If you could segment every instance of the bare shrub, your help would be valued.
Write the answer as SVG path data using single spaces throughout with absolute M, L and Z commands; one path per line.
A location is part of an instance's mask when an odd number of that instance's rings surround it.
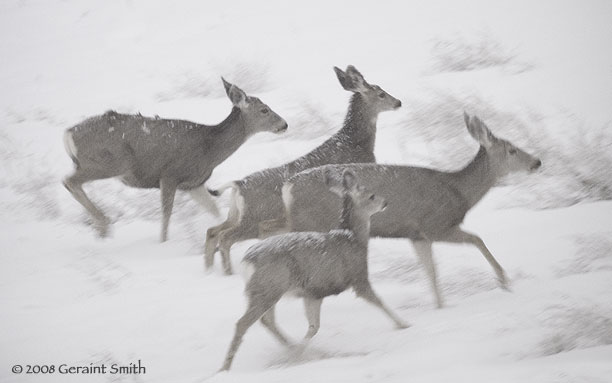
M 612 270 L 612 240 L 609 233 L 603 234 L 596 234 L 577 236 L 575 239 L 576 251 L 573 259 L 558 268 L 555 273 L 558 277 L 562 277 L 571 275 L 580 274 L 603 270 Z
M 538 172 L 527 176 L 519 175 L 505 179 L 502 184 L 513 186 L 509 190 L 510 198 L 504 203 L 508 206 L 527 206 L 535 208 L 548 208 L 571 205 L 586 200 L 594 201 L 612 199 L 612 178 L 609 173 L 612 168 L 612 122 L 599 129 L 588 127 L 574 116 L 562 112 L 552 117 L 545 117 L 530 110 L 508 111 L 501 109 L 489 101 L 474 94 L 458 94 L 434 90 L 428 98 L 409 101 L 406 109 L 411 111 L 399 122 L 398 127 L 411 126 L 410 130 L 396 133 L 398 142 L 402 149 L 404 163 L 426 163 L 435 168 L 453 170 L 470 160 L 475 152 L 469 147 L 475 147 L 473 140 L 466 134 L 462 118 L 463 110 L 479 115 L 496 134 L 513 142 L 541 158 L 544 165 Z M 415 142 L 423 142 L 427 147 L 427 152 L 418 157 L 414 154 L 419 152 L 410 148 Z
M 156 94 L 156 100 L 161 102 L 176 99 L 202 97 L 219 97 L 222 95 L 221 91 L 219 78 L 213 79 L 209 74 L 203 75 L 192 71 L 188 71 L 175 76 L 172 82 L 173 86 L 169 89 Z
M 43 175 L 40 174 L 31 179 L 24 179 L 14 185 L 13 188 L 22 198 L 23 205 L 27 206 L 37 214 L 38 219 L 44 220 L 51 219 L 57 219 L 62 214 L 56 197 L 56 188 L 54 184 L 55 178 L 49 174 Z
M 548 329 L 548 333 L 539 343 L 539 350 L 540 355 L 551 355 L 570 351 L 576 349 L 581 349 L 612 344 L 612 317 L 609 312 L 605 313 L 599 306 L 583 307 L 553 306 L 544 314 L 543 323 Z
M 508 49 L 488 35 L 482 34 L 475 39 L 469 40 L 464 37 L 443 39 L 434 40 L 431 50 L 433 62 L 433 72 L 451 72 L 468 71 L 495 67 L 499 67 L 514 73 L 520 73 L 532 69 L 532 65 L 518 60 L 515 50 Z
M 586 127 L 583 122 L 571 115 L 562 115 L 549 120 L 542 118 L 531 119 L 535 122 L 544 125 L 544 129 L 536 130 L 528 129 L 526 125 L 518 126 L 530 139 L 530 146 L 542 157 L 545 165 L 542 169 L 548 185 L 539 185 L 535 183 L 542 180 L 530 179 L 525 179 L 525 186 L 530 188 L 537 193 L 537 201 L 528 201 L 527 205 L 545 208 L 571 205 L 584 201 L 612 200 L 612 178 L 609 173 L 612 168 L 612 133 L 611 122 L 600 128 Z
M 421 99 L 409 101 L 406 109 L 411 111 L 397 124 L 402 127 L 409 126 L 411 131 L 403 130 L 405 134 L 398 134 L 398 139 L 403 147 L 409 147 L 414 140 L 424 142 L 429 148 L 428 152 L 433 155 L 428 161 L 434 167 L 446 169 L 456 169 L 458 164 L 462 164 L 473 157 L 474 152 L 466 148 L 476 147 L 475 141 L 466 133 L 462 115 L 463 111 L 479 115 L 496 134 L 529 149 L 529 139 L 516 133 L 529 129 L 526 122 L 519 115 L 499 109 L 491 103 L 474 94 L 456 94 L 437 90 L 433 90 L 428 99 Z M 407 149 L 402 151 L 409 155 L 413 152 Z
M 270 68 L 268 64 L 257 61 L 236 60 L 234 61 L 223 63 L 218 63 L 216 66 L 216 72 L 221 74 L 226 77 L 233 83 L 237 84 L 252 93 L 260 93 L 268 91 L 271 87 L 270 74 Z
M 291 124 L 290 130 L 285 135 L 272 136 L 270 140 L 286 140 L 288 136 L 291 139 L 299 139 L 308 140 L 331 135 L 337 131 L 341 125 L 340 120 L 341 117 L 336 116 L 332 116 L 325 114 L 324 109 L 319 102 L 307 98 L 303 98 L 299 100 L 297 108 L 288 114 L 288 119 L 290 116 Z
M 37 218 L 42 220 L 58 218 L 62 212 L 57 202 L 56 193 L 57 179 L 50 165 L 54 163 L 49 153 L 36 153 L 27 142 L 22 142 L 13 138 L 6 132 L 0 132 L 0 187 L 0 191 L 3 195 L 3 210 L 14 217 L 22 217 L 26 211 L 34 214 Z
M 251 93 L 260 93 L 269 90 L 270 86 L 269 66 L 265 64 L 255 61 L 251 62 L 239 61 L 229 61 L 223 64 L 217 63 L 212 65 L 214 69 L 200 72 L 192 71 L 186 71 L 174 77 L 171 88 L 156 95 L 157 101 L 165 101 L 184 98 L 207 97 L 223 97 L 225 93 L 219 77 L 223 76 L 228 80 Z

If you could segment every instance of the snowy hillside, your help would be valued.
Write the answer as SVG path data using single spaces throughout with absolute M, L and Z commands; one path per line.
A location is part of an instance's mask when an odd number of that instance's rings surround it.
M 605 1 L 409 1 L 265 2 L 233 1 L 227 5 L 189 0 L 175 2 L 145 1 L 7 0 L 0 3 L 0 279 L 0 382 L 307 382 L 318 381 L 343 382 L 609 382 L 612 375 L 612 53 L 612 4 Z M 353 64 L 371 81 L 403 101 L 403 108 L 380 116 L 375 150 L 379 162 L 422 165 L 456 170 L 474 156 L 478 148 L 463 126 L 463 110 L 481 116 L 496 134 L 539 156 L 545 165 L 536 173 L 508 178 L 469 213 L 463 227 L 481 235 L 511 278 L 511 293 L 497 289 L 493 272 L 476 248 L 436 243 L 434 250 L 447 307 L 437 311 L 424 273 L 407 241 L 374 239 L 370 245 L 371 280 L 378 293 L 412 327 L 395 331 L 388 319 L 349 292 L 324 301 L 321 330 L 303 354 L 283 348 L 258 324 L 247 333 L 231 372 L 216 375 L 245 304 L 241 276 L 223 277 L 219 264 L 213 273 L 204 274 L 202 252 L 206 229 L 220 221 L 203 212 L 186 194 L 178 193 L 167 244 L 158 243 L 160 220 L 159 192 L 126 188 L 116 180 L 97 181 L 85 188 L 115 222 L 110 239 L 97 239 L 84 212 L 60 183 L 73 167 L 62 145 L 62 131 L 85 118 L 109 110 L 217 124 L 232 108 L 222 88 L 221 75 L 264 101 L 290 124 L 285 135 L 257 134 L 214 171 L 208 185 L 216 186 L 268 167 L 281 164 L 317 146 L 341 126 L 349 95 L 339 85 L 331 67 Z M 12 373 L 13 365 L 128 365 L 140 361 L 146 375 Z M 297 343 L 307 327 L 301 301 L 285 299 L 278 305 L 278 325 Z M 234 246 L 232 260 L 236 267 L 252 240 Z M 224 214 L 227 210 L 228 195 L 218 199 Z

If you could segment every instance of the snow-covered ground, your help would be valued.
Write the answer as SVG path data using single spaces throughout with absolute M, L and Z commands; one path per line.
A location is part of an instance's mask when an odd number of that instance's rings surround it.
M 8 0 L 0 3 L 0 261 L 0 382 L 160 382 L 239 381 L 428 382 L 609 382 L 612 376 L 612 201 L 612 102 L 612 4 L 605 1 L 444 1 L 334 2 L 234 1 L 224 6 L 191 0 L 168 3 L 145 1 Z M 184 194 L 178 194 L 168 242 L 159 245 L 159 192 L 128 189 L 116 181 L 100 181 L 86 188 L 115 220 L 112 238 L 98 240 L 86 222 L 86 215 L 59 182 L 73 167 L 62 146 L 62 131 L 85 117 L 111 110 L 216 123 L 228 114 L 231 107 L 222 90 L 221 75 L 262 99 L 289 122 L 289 131 L 281 136 L 262 134 L 253 138 L 215 171 L 209 183 L 213 186 L 292 159 L 318 145 L 341 125 L 348 98 L 330 68 L 354 64 L 367 78 L 403 101 L 403 109 L 380 116 L 376 151 L 379 161 L 457 168 L 477 152 L 462 123 L 463 109 L 481 115 L 493 131 L 540 156 L 545 164 L 539 173 L 512 178 L 494 190 L 467 216 L 464 227 L 481 235 L 512 280 L 512 293 L 498 290 L 491 269 L 475 248 L 452 245 L 433 246 L 448 307 L 434 310 L 432 295 L 408 241 L 373 239 L 369 256 L 373 285 L 385 301 L 412 327 L 395 331 L 388 319 L 349 292 L 324 301 L 321 331 L 302 355 L 284 349 L 258 324 L 249 331 L 229 373 L 216 374 L 245 303 L 240 276 L 223 277 L 219 269 L 205 275 L 201 256 L 205 230 L 219 221 L 201 212 Z M 33 375 L 11 373 L 12 365 L 128 365 L 141 360 L 145 375 Z M 300 300 L 284 299 L 278 307 L 278 324 L 297 342 L 307 329 Z M 233 247 L 235 265 L 253 240 Z

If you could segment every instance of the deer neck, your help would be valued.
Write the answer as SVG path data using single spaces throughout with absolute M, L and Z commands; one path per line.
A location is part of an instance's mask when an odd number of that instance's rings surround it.
M 351 197 L 347 193 L 343 197 L 343 206 L 340 223 L 340 229 L 347 230 L 353 232 L 357 240 L 361 243 L 367 245 L 370 235 L 370 222 L 369 217 L 365 217 L 364 214 L 359 214 L 354 207 L 354 203 Z
M 239 108 L 234 107 L 228 117 L 219 124 L 210 129 L 210 142 L 214 143 L 206 148 L 212 155 L 215 166 L 221 163 L 232 154 L 247 140 L 250 135 L 247 130 Z
M 465 167 L 457 172 L 453 173 L 453 182 L 456 188 L 468 203 L 468 208 L 472 207 L 480 201 L 484 196 L 495 184 L 497 180 L 497 170 L 493 162 L 484 147 L 480 146 L 478 153 L 470 163 Z
M 358 145 L 373 152 L 375 144 L 376 132 L 376 128 L 378 113 L 367 104 L 359 93 L 354 93 L 351 98 L 347 114 L 342 128 L 340 134 L 347 137 L 348 141 L 355 145 Z

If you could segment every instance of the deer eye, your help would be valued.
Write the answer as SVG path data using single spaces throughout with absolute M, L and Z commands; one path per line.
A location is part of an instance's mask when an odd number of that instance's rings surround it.
M 386 96 L 387 95 L 383 92 L 378 94 L 379 98 L 384 99 Z
M 508 154 L 515 155 L 517 152 L 518 151 L 514 148 L 510 148 L 508 152 L 510 153 Z
M 259 111 L 263 114 L 265 114 L 269 113 L 269 109 L 268 108 L 264 108 Z
M 373 201 L 375 199 L 375 195 L 373 194 L 369 197 L 370 198 L 368 199 Z

